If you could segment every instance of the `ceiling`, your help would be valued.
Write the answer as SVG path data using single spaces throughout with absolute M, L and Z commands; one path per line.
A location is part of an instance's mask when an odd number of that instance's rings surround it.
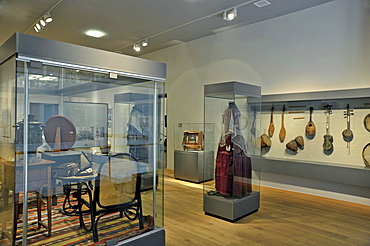
M 193 40 L 210 35 L 242 26 L 251 24 L 284 15 L 329 2 L 334 0 L 268 0 L 271 4 L 261 8 L 253 4 L 259 0 L 137 0 L 31 0 L 0 0 L 0 44 L 7 40 L 14 32 L 19 32 L 37 36 L 130 55 L 138 56 L 174 45 Z M 49 10 L 54 20 L 38 33 L 33 29 L 33 25 Z M 222 12 L 237 5 L 237 18 L 233 21 L 223 21 Z M 89 37 L 84 34 L 89 28 L 102 31 L 107 34 L 100 38 Z M 132 49 L 133 44 L 148 37 L 149 45 L 137 52 Z

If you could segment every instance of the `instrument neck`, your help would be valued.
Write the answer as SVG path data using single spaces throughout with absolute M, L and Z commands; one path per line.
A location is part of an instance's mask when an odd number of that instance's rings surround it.
M 327 115 L 326 128 L 326 135 L 329 135 L 330 131 L 330 114 L 328 111 Z

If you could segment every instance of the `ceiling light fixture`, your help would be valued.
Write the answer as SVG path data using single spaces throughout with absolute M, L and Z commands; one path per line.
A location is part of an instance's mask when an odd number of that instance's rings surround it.
M 106 33 L 96 30 L 90 30 L 85 33 L 88 37 L 89 36 L 99 38 L 107 34 L 104 34 Z
M 41 19 L 39 23 L 43 26 L 46 26 L 47 23 L 43 20 L 45 19 Z
M 141 41 L 141 46 L 145 47 L 148 46 L 148 39 L 144 39 L 146 40 Z
M 139 52 L 141 49 L 141 44 L 139 43 L 135 43 L 133 47 L 133 49 L 137 52 Z
M 36 32 L 40 32 L 45 26 L 53 20 L 49 12 L 46 14 L 34 24 L 34 29 Z
M 53 19 L 50 13 L 48 12 L 49 13 L 45 14 L 44 18 L 46 23 L 48 23 L 52 22 Z
M 223 19 L 227 21 L 231 21 L 235 19 L 236 16 L 237 18 L 237 12 L 236 8 L 232 8 L 234 9 L 230 9 L 223 12 Z

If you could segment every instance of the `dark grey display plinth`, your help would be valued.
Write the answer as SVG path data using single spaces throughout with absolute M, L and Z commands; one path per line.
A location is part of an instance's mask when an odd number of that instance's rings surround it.
M 143 234 L 123 241 L 117 244 L 111 244 L 114 245 L 135 246 L 142 246 L 146 245 L 155 246 L 165 246 L 165 232 L 164 228 L 160 228 L 153 230 Z M 107 241 L 107 246 L 109 246 L 108 243 Z
M 230 221 L 234 221 L 242 217 L 258 210 L 260 206 L 260 192 L 253 191 L 249 196 L 243 197 L 239 199 L 235 198 L 228 198 L 223 196 L 213 195 L 204 194 L 204 210 L 206 214 L 217 216 Z
M 185 151 L 175 150 L 174 155 L 174 176 L 175 178 L 184 180 L 198 183 L 214 179 L 213 161 L 214 162 L 214 151 Z

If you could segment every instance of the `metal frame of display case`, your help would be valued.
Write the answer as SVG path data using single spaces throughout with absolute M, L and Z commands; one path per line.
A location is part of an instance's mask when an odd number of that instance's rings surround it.
M 228 151 L 226 143 L 226 149 L 219 153 L 230 153 L 227 155 L 232 155 L 232 163 L 223 163 L 218 164 L 218 156 L 221 146 L 219 142 L 220 136 L 214 135 L 214 141 L 208 142 L 205 139 L 205 150 L 214 150 L 215 156 L 215 162 L 212 171 L 216 170 L 215 181 L 208 182 L 204 182 L 204 211 L 207 215 L 211 215 L 217 217 L 233 222 L 258 210 L 260 206 L 260 193 L 259 189 L 260 175 L 260 160 L 255 158 L 251 163 L 244 165 L 247 161 L 243 154 L 234 152 L 232 147 Z M 240 126 L 235 125 L 231 131 L 237 135 L 240 141 L 240 133 L 246 140 L 246 144 L 248 151 L 248 158 L 253 157 L 260 156 L 260 149 L 255 145 L 254 141 L 259 131 L 259 119 L 261 91 L 261 87 L 233 81 L 204 86 L 204 123 L 215 123 L 213 134 L 223 134 L 224 130 L 222 121 L 225 108 L 230 108 L 230 103 L 235 105 L 240 109 L 230 113 L 239 120 Z M 217 182 L 222 183 L 228 183 L 226 190 L 231 190 L 232 194 L 226 194 L 217 187 Z M 221 175 L 228 177 L 218 181 L 217 169 L 224 169 L 226 165 L 229 169 Z M 237 158 L 241 159 L 243 164 L 238 163 Z M 256 127 L 255 128 L 252 134 L 252 127 Z M 203 132 L 208 133 L 207 128 Z M 236 143 L 231 140 L 236 147 Z
M 47 39 L 19 33 L 14 33 L 0 48 L 0 65 L 11 59 L 22 62 L 29 63 L 31 68 L 40 68 L 44 65 L 60 67 L 71 69 L 79 69 L 99 73 L 103 73 L 109 75 L 109 79 L 117 79 L 118 75 L 125 79 L 125 85 L 140 83 L 142 81 L 146 81 L 165 82 L 166 74 L 166 64 L 162 63 L 91 48 Z M 156 207 L 157 203 L 163 202 L 162 185 L 161 189 L 153 189 L 153 203 L 154 229 L 148 232 L 121 242 L 118 245 L 141 245 L 145 242 L 151 242 L 151 245 L 165 245 L 165 232 L 163 227 L 157 225 L 157 214 L 163 214 L 163 211 L 159 213 Z M 71 95 L 78 93 L 90 92 L 93 88 L 87 83 L 73 88 L 64 88 L 52 93 L 63 93 L 63 95 Z M 28 190 L 27 183 L 28 169 L 25 165 L 23 169 L 23 190 Z M 28 113 L 28 98 L 29 88 L 25 87 L 23 92 L 25 96 L 24 111 Z M 155 142 L 153 153 L 153 160 L 158 160 L 163 156 L 158 156 L 157 151 L 158 148 Z M 105 89 L 107 84 L 111 82 L 107 80 L 97 86 L 94 90 Z M 27 222 L 27 204 L 23 204 L 23 220 Z M 25 126 L 23 142 L 28 142 L 28 128 Z M 156 140 L 159 135 L 158 131 L 159 127 L 154 127 L 153 138 Z M 154 123 L 158 120 L 158 109 L 154 109 Z M 24 123 L 28 125 L 28 114 L 24 114 Z M 24 153 L 28 153 L 28 148 L 26 143 L 23 148 Z M 24 163 L 28 163 L 28 154 L 24 155 Z M 155 95 L 153 99 L 153 104 L 158 103 L 158 99 Z M 23 237 L 23 245 L 27 245 L 27 237 Z M 154 176 L 158 175 L 156 166 L 153 171 Z M 163 217 L 158 218 L 159 223 L 163 223 Z M 156 186 L 157 179 L 153 179 L 153 185 Z M 106 244 L 119 243 L 113 240 Z M 27 228 L 27 223 L 24 223 L 24 232 Z M 43 92 L 47 92 L 47 88 L 42 88 Z M 158 168 L 164 168 L 164 165 L 158 165 Z M 163 203 L 158 209 L 163 209 Z M 160 174 L 163 175 L 163 169 Z

